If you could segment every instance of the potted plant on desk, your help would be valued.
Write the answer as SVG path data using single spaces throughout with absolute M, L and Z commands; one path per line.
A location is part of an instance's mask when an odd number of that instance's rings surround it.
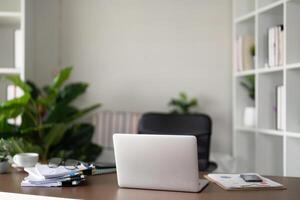
M 14 91 L 18 88 L 22 90 L 22 94 L 11 100 L 0 103 L 0 138 L 4 138 L 3 142 L 9 146 L 9 155 L 13 156 L 18 153 L 27 152 L 34 152 L 39 154 L 42 162 L 46 162 L 51 157 L 71 158 L 83 161 L 93 161 L 98 157 L 101 152 L 101 147 L 91 142 L 95 128 L 91 124 L 83 122 L 80 119 L 91 111 L 100 107 L 100 104 L 96 104 L 83 108 L 78 108 L 73 102 L 80 96 L 84 94 L 88 87 L 87 83 L 82 82 L 68 83 L 67 81 L 70 76 L 72 71 L 72 67 L 67 67 L 62 69 L 50 84 L 42 88 L 37 87 L 33 82 L 21 80 L 19 76 L 9 76 L 5 77 L 14 85 Z
M 3 139 L 0 139 L 0 174 L 2 173 L 6 173 L 8 170 L 9 165 L 8 160 L 9 160 L 8 155 L 8 150 L 6 149 L 6 145 L 3 144 Z

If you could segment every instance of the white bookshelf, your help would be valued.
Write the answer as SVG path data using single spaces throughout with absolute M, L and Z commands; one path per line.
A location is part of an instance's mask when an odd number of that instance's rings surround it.
M 240 172 L 250 172 L 255 171 L 262 174 L 269 175 L 300 176 L 300 159 L 298 159 L 300 152 L 300 90 L 300 45 L 300 28 L 299 24 L 300 16 L 300 0 L 233 0 L 233 44 L 234 48 L 233 53 L 234 57 L 233 76 L 233 125 L 234 129 L 233 140 L 233 152 L 238 164 L 237 170 Z M 268 62 L 268 29 L 281 24 L 284 24 L 284 58 L 282 66 L 272 67 L 268 67 L 264 64 Z M 255 37 L 256 57 L 253 69 L 245 71 L 237 71 L 236 54 L 236 38 L 243 35 Z M 283 84 L 283 130 L 277 130 L 276 121 L 277 117 L 275 105 L 276 107 L 276 87 Z M 240 82 L 250 75 L 255 77 L 255 100 L 251 100 L 246 90 L 241 86 Z M 243 120 L 244 108 L 250 106 L 255 107 L 255 118 L 256 122 L 253 127 L 244 126 Z
M 2 78 L 6 75 L 16 74 L 22 76 L 20 77 L 25 78 L 25 0 L 0 0 L 0 89 L 0 100 L 3 101 L 6 99 L 6 88 L 9 83 Z M 20 32 L 18 38 L 16 41 L 16 31 Z

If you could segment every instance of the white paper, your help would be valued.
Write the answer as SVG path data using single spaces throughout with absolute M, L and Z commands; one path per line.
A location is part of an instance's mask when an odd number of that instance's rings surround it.
M 253 183 L 245 182 L 240 176 L 240 174 L 208 174 L 208 177 L 218 183 L 222 185 L 224 188 L 229 189 L 233 189 L 252 188 L 256 188 L 275 187 L 282 187 L 282 185 L 278 183 L 264 177 L 263 177 L 256 173 L 250 173 L 248 174 L 260 176 L 259 177 L 264 181 L 262 182 L 257 182 Z
M 75 173 L 79 171 L 79 169 L 71 170 L 65 168 L 67 167 L 63 166 L 60 166 L 56 168 L 51 168 L 47 166 L 49 165 L 36 164 L 35 169 L 36 167 L 37 172 L 42 176 L 46 178 L 52 178 L 59 177 Z

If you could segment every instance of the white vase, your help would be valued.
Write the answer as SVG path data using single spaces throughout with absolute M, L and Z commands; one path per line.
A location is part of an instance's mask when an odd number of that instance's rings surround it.
M 254 127 L 255 125 L 255 107 L 246 107 L 244 111 L 244 126 L 250 127 Z
M 0 174 L 3 173 L 9 172 L 8 171 L 9 165 L 8 161 L 2 161 L 4 162 L 0 162 Z

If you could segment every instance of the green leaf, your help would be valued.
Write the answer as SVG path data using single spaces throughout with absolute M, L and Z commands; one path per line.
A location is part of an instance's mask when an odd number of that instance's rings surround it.
M 89 143 L 92 139 L 93 134 L 94 132 L 94 128 L 92 125 L 85 123 L 81 124 L 74 125 L 67 130 L 60 144 L 61 148 L 69 149 L 73 149 Z
M 26 81 L 26 84 L 29 86 L 30 90 L 30 94 L 33 99 L 37 99 L 40 95 L 41 94 L 41 90 L 31 81 Z
M 53 105 L 48 112 L 47 116 L 45 118 L 44 122 L 47 123 L 54 123 L 63 122 L 67 122 L 74 116 L 79 113 L 78 109 L 72 106 L 67 105 L 63 104 L 55 104 L 57 105 Z
M 46 129 L 52 128 L 54 125 L 55 124 L 42 124 L 40 125 L 31 127 L 23 128 L 20 132 L 21 134 L 25 134 L 29 133 L 42 131 Z
M 24 93 L 30 93 L 30 87 L 22 80 L 21 79 L 18 75 L 13 75 L 5 77 L 9 80 L 24 91 Z
M 67 104 L 70 103 L 85 92 L 88 86 L 88 84 L 86 83 L 75 83 L 67 85 L 63 88 L 64 89 L 60 91 L 57 96 L 57 103 L 63 104 Z
M 11 139 L 2 140 L 0 145 L 5 147 L 8 153 L 12 156 L 18 153 L 29 152 L 35 152 L 40 154 L 42 151 L 42 150 L 38 145 L 34 144 L 29 141 L 26 140 L 22 138 L 9 138 Z
M 27 93 L 26 93 L 21 97 L 20 97 L 4 102 L 0 105 L 0 120 L 8 119 L 10 118 L 14 118 L 23 113 L 26 105 L 30 99 L 30 95 Z
M 60 124 L 55 124 L 51 129 L 46 135 L 43 139 L 46 146 L 46 148 L 48 148 L 59 143 L 61 139 L 62 139 L 67 128 L 67 125 L 63 123 L 58 123 Z
M 53 92 L 54 91 L 60 90 L 59 89 L 62 85 L 69 77 L 72 71 L 72 67 L 66 67 L 62 69 L 59 73 L 54 79 L 52 85 L 51 83 L 50 88 Z
M 100 104 L 97 104 L 93 105 L 84 109 L 81 110 L 67 120 L 70 122 L 74 121 L 80 118 L 93 110 L 98 108 L 102 105 Z

